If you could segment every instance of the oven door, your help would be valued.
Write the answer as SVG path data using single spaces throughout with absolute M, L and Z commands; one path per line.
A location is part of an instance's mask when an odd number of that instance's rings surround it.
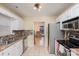
M 63 46 L 64 45 L 59 44 L 59 46 L 57 50 L 57 55 L 60 56 L 71 56 L 71 51 Z
M 64 52 L 60 54 L 62 54 L 62 56 L 71 56 L 71 52 L 70 49 L 64 48 Z

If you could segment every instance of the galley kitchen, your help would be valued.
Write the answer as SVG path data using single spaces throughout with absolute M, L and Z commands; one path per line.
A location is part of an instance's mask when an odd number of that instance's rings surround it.
M 0 3 L 0 56 L 79 56 L 79 4 L 77 3 Z

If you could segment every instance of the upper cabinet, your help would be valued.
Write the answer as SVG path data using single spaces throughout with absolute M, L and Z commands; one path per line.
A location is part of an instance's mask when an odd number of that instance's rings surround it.
M 59 16 L 59 20 L 60 22 L 65 21 L 71 18 L 72 18 L 71 10 L 72 10 L 70 7 L 69 9 L 64 12 L 64 13 Z
M 10 23 L 10 18 L 2 14 L 0 14 L 0 36 L 7 35 L 11 33 L 10 29 L 11 21 Z
M 10 27 L 12 30 L 16 30 L 17 29 L 17 30 L 22 30 L 23 29 L 23 19 L 16 14 L 11 11 L 10 10 L 2 6 L 0 6 L 0 14 L 2 14 L 2 15 L 0 15 L 0 20 L 2 18 L 3 20 L 2 21 L 4 21 L 0 23 L 1 26 L 3 24 L 3 25 L 7 25 L 10 26 Z M 4 15 L 3 17 L 2 15 Z M 5 22 L 3 23 L 3 22 Z
M 69 20 L 78 16 L 79 16 L 79 4 L 76 4 L 74 5 L 67 10 L 57 18 L 60 22 L 60 28 L 62 31 L 63 27 L 62 22 Z
M 62 22 L 62 30 L 70 30 L 75 31 L 79 31 L 79 17 L 75 17 L 73 18 L 72 18 L 68 20 Z
M 11 23 L 11 30 L 23 30 L 23 21 L 21 20 L 12 20 Z
M 22 18 L 17 15 L 6 8 L 2 6 L 0 6 L 0 36 L 12 34 L 12 30 L 23 30 L 23 22 Z
M 1 25 L 4 26 L 10 26 L 10 17 L 8 17 L 2 14 L 0 14 L 0 27 Z
M 73 18 L 79 16 L 79 4 L 77 4 L 73 6 L 70 11 L 71 11 L 70 14 L 71 14 L 71 18 Z
M 9 17 L 17 19 L 22 19 L 20 17 L 8 9 L 3 6 L 0 6 L 0 13 Z

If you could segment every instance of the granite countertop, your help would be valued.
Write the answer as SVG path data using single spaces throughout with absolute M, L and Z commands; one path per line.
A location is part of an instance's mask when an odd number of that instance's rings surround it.
M 11 46 L 17 42 L 21 40 L 22 40 L 24 39 L 20 37 L 20 39 L 16 40 L 15 41 L 11 43 L 6 45 L 7 44 L 0 45 L 0 52 Z
M 70 49 L 71 51 L 72 52 L 79 56 L 79 48 L 72 48 Z
M 5 39 L 8 40 L 13 40 L 11 43 L 7 44 L 3 44 L 1 45 L 0 43 L 0 52 L 12 45 L 19 41 L 19 40 L 23 40 L 23 39 L 27 38 L 27 35 L 28 37 L 31 33 L 31 31 L 25 30 L 27 31 L 23 30 L 16 30 L 15 33 L 15 35 L 13 35 L 1 36 L 0 39 L 3 38 L 5 41 Z

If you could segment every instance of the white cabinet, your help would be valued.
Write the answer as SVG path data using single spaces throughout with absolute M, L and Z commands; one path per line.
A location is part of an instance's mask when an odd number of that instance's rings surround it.
M 75 17 L 79 16 L 79 4 L 77 4 L 73 6 L 62 14 L 62 15 L 59 16 L 59 18 L 56 18 L 60 20 L 60 29 L 62 29 L 62 22 L 70 19 Z
M 23 21 L 22 18 L 10 11 L 8 9 L 2 6 L 0 6 L 0 30 L 2 30 L 2 31 L 0 31 L 0 32 L 5 32 L 5 33 L 8 32 L 8 34 L 7 35 L 12 34 L 12 30 L 23 30 Z M 1 27 L 1 26 L 3 26 Z M 4 34 L 4 35 L 6 35 Z M 3 28 L 2 28 L 3 27 Z M 3 29 L 3 30 L 2 29 Z M 6 30 L 7 29 L 7 30 Z M 1 33 L 0 33 L 1 34 Z M 3 34 L 3 33 L 2 33 Z
M 71 50 L 71 56 L 79 56 L 77 55 L 73 52 Z
M 1 51 L 0 54 L 1 57 L 3 55 L 3 51 Z
M 34 36 L 33 35 L 29 35 L 27 38 L 27 41 L 28 47 L 34 47 Z
M 14 45 L 17 53 L 16 52 L 16 56 L 18 56 L 22 54 L 23 52 L 23 40 L 22 40 L 18 42 Z
M 10 20 L 11 18 L 6 16 L 2 14 L 0 14 L 0 25 L 5 26 L 10 26 Z
M 17 42 L 4 50 L 0 52 L 0 56 L 18 56 L 22 55 L 23 51 L 23 40 L 21 40 Z
M 4 50 L 0 52 L 0 56 L 11 56 L 15 54 L 15 50 L 14 52 L 15 49 L 13 47 L 13 45 L 11 46 L 8 48 L 7 48 Z
M 78 14 L 79 10 L 79 4 L 74 5 L 71 9 L 71 18 L 78 16 L 79 16 L 79 12 Z
M 8 48 L 3 51 L 3 56 L 9 56 L 14 54 L 14 50 L 13 46 L 12 46 Z
M 10 17 L 18 20 L 19 19 L 23 19 L 16 14 L 5 7 L 0 5 L 0 14 L 2 14 L 8 17 Z
M 0 36 L 7 35 L 11 34 L 10 29 L 10 25 L 11 25 L 10 21 L 10 17 L 8 17 L 4 15 L 0 14 Z
M 12 30 L 23 30 L 23 21 L 21 20 L 17 20 L 15 19 L 11 21 L 11 27 L 10 25 L 11 29 Z
M 28 43 L 27 39 L 28 38 L 24 39 L 24 50 L 28 48 Z

